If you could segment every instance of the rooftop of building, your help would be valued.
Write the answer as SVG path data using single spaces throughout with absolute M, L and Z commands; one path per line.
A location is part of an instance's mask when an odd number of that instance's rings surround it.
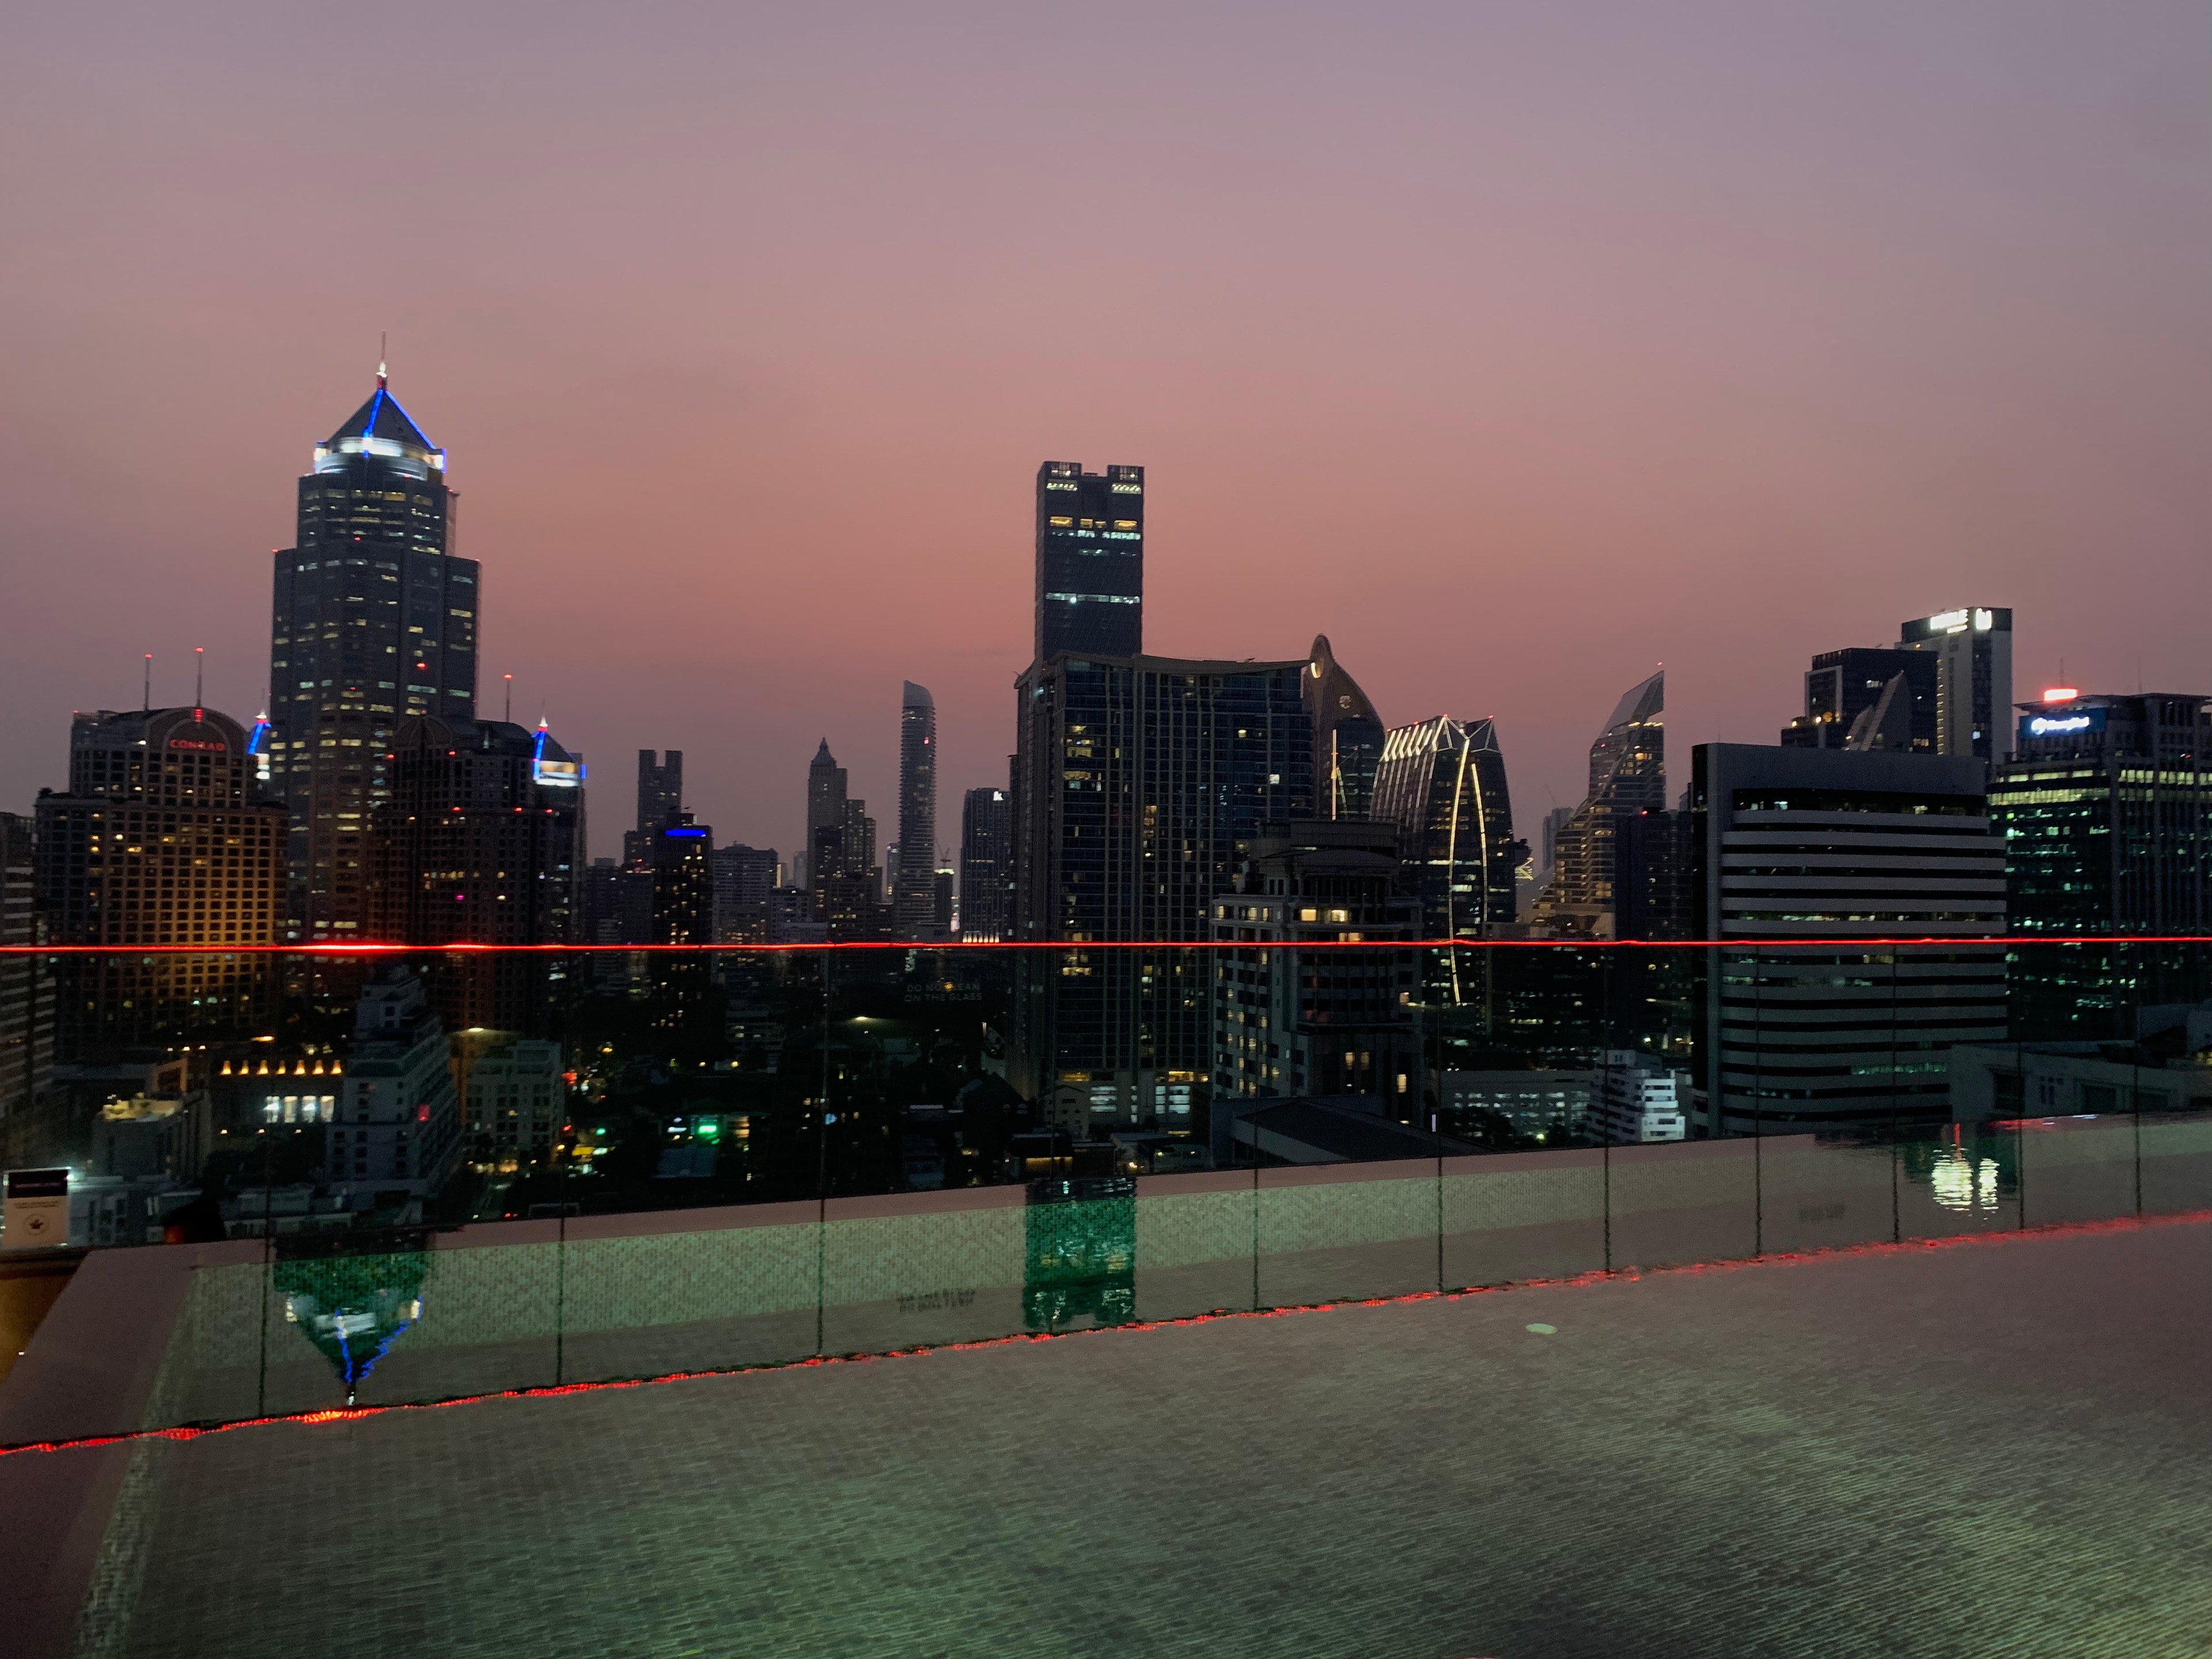
M 2198 1316 L 2212 1268 L 2212 1222 L 2121 1224 L 1411 1298 L 975 1342 L 891 1357 L 243 1427 L 218 1434 L 0 1456 L 0 1517 L 32 1560 L 58 1565 L 19 1604 L 14 1639 L 114 1656 L 763 1654 L 1194 1656 L 1821 1656 L 1937 1659 L 1961 1654 L 2168 1656 L 2202 1650 L 2211 1562 L 2212 1421 L 2202 1409 L 2212 1331 Z M 878 1337 L 942 1341 L 979 1297 L 950 1283 L 883 1307 Z M 1343 1292 L 1349 1255 L 1340 1249 L 1285 1261 L 1265 1294 L 1294 1300 Z M 512 1345 L 486 1382 L 554 1357 Z M 1420 1263 L 1368 1264 L 1404 1280 Z

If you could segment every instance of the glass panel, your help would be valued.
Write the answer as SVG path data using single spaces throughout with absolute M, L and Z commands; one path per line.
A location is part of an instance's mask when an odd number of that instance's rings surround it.
M 1751 1256 L 1758 1251 L 1759 1148 L 1741 1139 L 1719 1141 L 1612 1147 L 1607 1160 L 1611 1266 L 1614 1268 L 1651 1267 Z
M 1443 1279 L 1447 1289 L 1573 1277 L 1606 1267 L 1605 1155 L 1596 1148 L 1447 1158 L 1443 1178 Z
M 1288 1306 L 1438 1289 L 1437 1165 L 1432 1159 L 1259 1170 L 1257 1188 L 1259 1305 Z

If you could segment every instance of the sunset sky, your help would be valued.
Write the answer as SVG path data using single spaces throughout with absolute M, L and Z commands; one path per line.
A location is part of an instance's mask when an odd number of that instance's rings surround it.
M 271 549 L 292 540 L 295 477 L 370 388 L 385 330 L 395 392 L 450 457 L 464 551 L 485 566 L 483 711 L 498 714 L 500 675 L 594 766 L 593 851 L 616 852 L 641 745 L 686 750 L 691 803 L 722 837 L 796 848 L 807 759 L 825 734 L 890 835 L 900 681 L 931 686 L 944 728 L 939 842 L 957 841 L 960 790 L 1002 780 L 1030 629 L 1030 479 L 1044 458 L 1148 468 L 1147 647 L 1161 654 L 1295 658 L 1323 630 L 1389 720 L 1496 715 L 1522 833 L 1582 793 L 1584 748 L 1622 689 L 1666 662 L 1674 787 L 1699 740 L 1774 741 L 1814 651 L 1892 641 L 1899 619 L 1963 604 L 2015 607 L 2019 695 L 2050 683 L 2212 692 L 2212 5 L 1997 0 L 1458 4 L 64 6 L 13 15 L 0 61 L 0 700 L 17 735 L 0 755 L 0 809 L 65 783 L 69 711 L 136 704 L 142 651 L 158 653 L 157 701 L 187 701 L 192 647 L 207 647 L 210 702 L 251 716 L 264 699 Z

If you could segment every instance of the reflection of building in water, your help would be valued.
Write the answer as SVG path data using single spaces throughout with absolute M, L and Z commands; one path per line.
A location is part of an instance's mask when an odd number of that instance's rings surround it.
M 1025 1253 L 1024 1317 L 1026 1329 L 1058 1329 L 1081 1323 L 1108 1325 L 1133 1319 L 1136 1241 L 1135 1181 L 1124 1177 L 1073 1177 L 1030 1181 L 1024 1215 Z
M 347 1404 L 354 1404 L 362 1383 L 401 1335 L 422 1316 L 423 1288 L 429 1274 L 429 1255 L 422 1250 L 276 1261 L 272 1283 L 282 1301 L 285 1316 L 328 1361 L 345 1388 Z
M 1999 1167 L 1995 1159 L 1979 1156 L 1960 1145 L 1941 1148 L 1929 1173 L 1929 1189 L 1936 1203 L 1945 1209 L 1966 1212 L 1994 1212 L 1999 1206 Z

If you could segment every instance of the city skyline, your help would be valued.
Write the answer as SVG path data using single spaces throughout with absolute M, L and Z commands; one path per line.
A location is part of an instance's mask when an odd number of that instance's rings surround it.
M 246 717 L 262 706 L 265 556 L 288 544 L 306 447 L 365 395 L 387 329 L 395 391 L 453 457 L 465 551 L 488 571 L 479 712 L 514 673 L 514 718 L 552 723 L 600 769 L 649 744 L 691 752 L 702 820 L 753 845 L 798 846 L 800 803 L 747 782 L 796 776 L 825 732 L 869 800 L 894 800 L 898 683 L 930 685 L 945 734 L 940 799 L 998 781 L 1032 622 L 1030 479 L 1048 456 L 1146 467 L 1151 650 L 1279 659 L 1325 631 L 1387 721 L 1494 719 L 1531 822 L 1578 799 L 1581 757 L 1609 694 L 1564 695 L 1670 669 L 1674 742 L 1765 741 L 1797 708 L 1810 653 L 1890 642 L 1895 622 L 1976 594 L 2018 611 L 2016 684 L 2133 690 L 2195 686 L 2210 398 L 2205 126 L 2184 69 L 2205 58 L 2204 20 L 2156 9 L 2030 22 L 1972 4 L 1933 15 L 1764 20 L 1693 6 L 1666 30 L 1622 9 L 1607 52 L 1567 20 L 1429 17 L 1405 33 L 1300 16 L 1261 28 L 1270 74 L 1232 73 L 1254 31 L 1184 24 L 1172 67 L 1123 39 L 1083 45 L 1154 110 L 1139 139 L 1099 108 L 1031 101 L 1073 24 L 994 33 L 969 64 L 909 18 L 852 36 L 800 18 L 744 31 L 701 18 L 627 50 L 604 142 L 586 142 L 525 89 L 594 85 L 593 21 L 528 47 L 490 136 L 447 91 L 513 43 L 456 22 L 434 62 L 371 66 L 317 46 L 331 23 L 224 50 L 152 12 L 112 36 L 57 14 L 25 28 L 19 150 L 66 158 L 24 181 L 6 336 L 3 608 L 18 621 L 0 684 L 11 708 L 136 707 L 140 652 L 156 652 L 157 702 L 182 698 L 192 647 L 208 647 L 210 700 Z M 375 125 L 417 185 L 392 212 L 410 276 L 323 254 L 351 234 L 292 160 L 348 118 Z M 0 796 L 22 807 L 66 765 L 52 726 L 0 761 Z M 1044 180 L 1068 180 L 1117 231 L 1103 245 L 1054 234 Z M 270 91 L 303 52 L 331 63 L 312 112 Z M 544 489 L 550 434 L 582 421 L 591 442 Z M 1528 91 L 1571 73 L 1587 95 L 1556 107 Z M 744 106 L 700 94 L 744 76 Z

